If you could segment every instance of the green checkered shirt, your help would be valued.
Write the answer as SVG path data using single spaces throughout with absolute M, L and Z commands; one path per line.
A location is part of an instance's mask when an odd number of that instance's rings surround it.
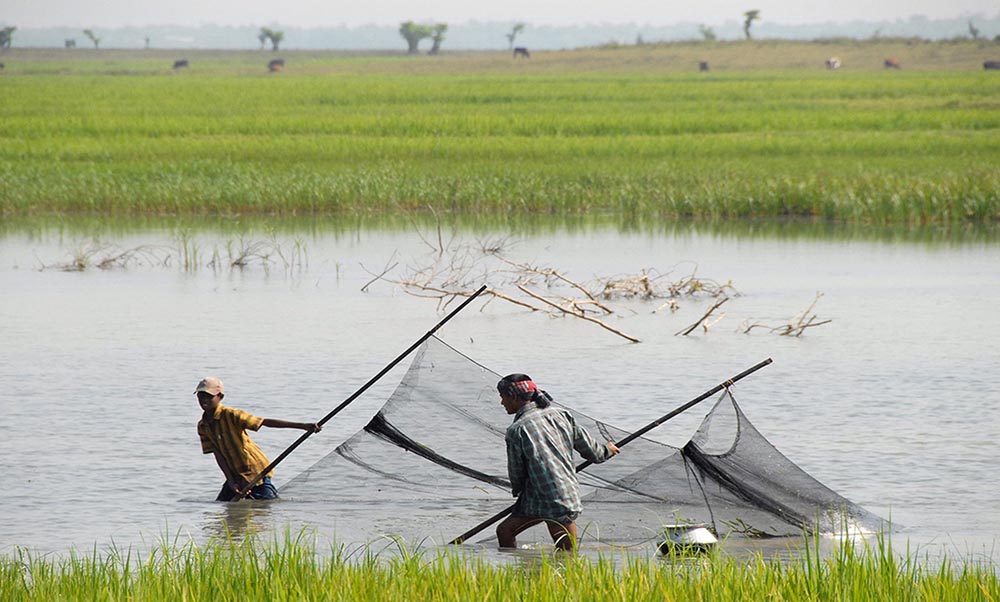
M 527 404 L 516 412 L 513 423 L 506 429 L 506 443 L 509 475 L 513 495 L 518 498 L 513 514 L 517 516 L 559 519 L 582 510 L 579 485 L 575 470 L 572 451 L 576 449 L 584 458 L 595 463 L 601 463 L 612 456 L 607 446 L 596 442 L 586 430 L 577 425 L 569 411 L 552 406 L 540 408 L 533 402 Z

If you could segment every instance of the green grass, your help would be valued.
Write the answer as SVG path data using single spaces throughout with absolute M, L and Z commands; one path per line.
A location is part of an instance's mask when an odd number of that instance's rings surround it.
M 97 600 L 362 600 L 619 600 L 623 602 L 685 600 L 831 600 L 886 602 L 997 600 L 1000 596 L 1000 581 L 995 566 L 975 562 L 923 564 L 911 557 L 897 555 L 881 540 L 871 547 L 842 546 L 823 558 L 810 551 L 790 560 L 767 559 L 758 553 L 742 560 L 716 553 L 706 558 L 577 557 L 562 554 L 514 557 L 506 564 L 497 564 L 453 550 L 412 551 L 402 548 L 391 554 L 368 549 L 349 555 L 341 548 L 323 554 L 303 539 L 287 537 L 283 542 L 263 543 L 254 539 L 205 545 L 162 545 L 143 558 L 126 552 L 55 557 L 33 556 L 22 551 L 0 557 L 0 598 L 6 601 Z
M 976 44 L 915 45 L 911 59 L 928 69 L 885 72 L 868 67 L 834 72 L 799 65 L 802 55 L 881 56 L 908 47 L 764 42 L 754 44 L 672 45 L 541 54 L 529 64 L 493 54 L 469 53 L 439 59 L 284 52 L 288 70 L 270 76 L 259 65 L 269 54 L 215 52 L 193 57 L 190 71 L 171 73 L 166 55 L 142 51 L 83 52 L 25 51 L 8 57 L 8 72 L 0 81 L 0 214 L 9 217 L 57 213 L 116 216 L 165 215 L 384 215 L 426 210 L 477 216 L 606 214 L 636 219 L 744 219 L 794 216 L 856 224 L 995 224 L 1000 218 L 1000 80 L 993 72 L 946 70 L 958 61 L 976 67 L 972 54 L 991 50 Z M 757 54 L 757 67 L 732 68 L 701 74 L 676 68 L 712 51 L 745 62 Z

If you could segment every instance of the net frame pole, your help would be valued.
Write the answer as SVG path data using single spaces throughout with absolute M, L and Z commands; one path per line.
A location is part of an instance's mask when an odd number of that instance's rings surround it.
M 767 359 L 733 377 L 721 383 L 681 406 L 664 415 L 620 440 L 614 444 L 620 448 L 656 428 L 660 425 L 747 376 L 772 363 L 772 358 Z M 461 544 L 478 533 L 502 519 L 512 512 L 516 504 L 512 505 L 482 522 L 450 541 L 449 544 Z M 580 472 L 594 463 L 589 459 L 576 466 L 576 472 Z
M 487 285 L 482 285 L 457 307 L 437 323 L 432 329 L 427 332 L 368 381 L 317 422 L 321 426 L 331 419 L 363 393 L 434 334 L 439 329 L 467 306 L 476 298 L 487 289 Z M 241 489 L 237 493 L 238 498 L 244 498 L 247 494 L 259 480 L 276 466 L 309 437 L 314 433 L 311 431 L 307 431 L 302 435 Z

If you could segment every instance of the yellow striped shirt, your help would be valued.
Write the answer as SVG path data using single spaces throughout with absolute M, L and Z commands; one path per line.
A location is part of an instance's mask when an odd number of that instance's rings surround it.
M 248 481 L 269 465 L 268 459 L 256 444 L 248 437 L 247 430 L 257 431 L 262 425 L 263 419 L 241 410 L 220 405 L 217 408 L 211 420 L 200 419 L 197 428 L 201 441 L 203 453 L 208 454 L 218 451 L 233 472 L 242 476 Z M 270 477 L 273 473 L 269 472 L 266 476 Z

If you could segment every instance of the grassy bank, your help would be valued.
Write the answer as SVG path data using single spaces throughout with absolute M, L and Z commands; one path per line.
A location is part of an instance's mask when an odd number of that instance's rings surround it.
M 515 63 L 505 54 L 470 53 L 440 57 L 360 56 L 332 53 L 285 53 L 287 70 L 269 75 L 262 66 L 269 53 L 187 52 L 192 68 L 174 73 L 163 51 L 22 51 L 5 56 L 9 68 L 0 81 L 0 214 L 11 217 L 55 213 L 103 215 L 367 215 L 427 210 L 475 215 L 601 213 L 646 219 L 803 217 L 857 224 L 996 224 L 1000 211 L 1000 76 L 976 70 L 994 48 L 980 44 L 826 44 L 764 42 L 673 45 L 544 53 Z M 824 71 L 821 58 L 835 53 L 854 68 Z M 881 55 L 903 56 L 904 71 L 881 71 Z M 708 73 L 693 72 L 699 56 L 720 67 Z
M 628 558 L 621 560 L 542 556 L 500 566 L 475 558 L 463 558 L 456 552 L 405 553 L 388 557 L 368 553 L 352 557 L 341 552 L 322 554 L 300 540 L 262 546 L 250 540 L 234 546 L 225 545 L 162 547 L 143 559 L 124 554 L 74 556 L 63 559 L 35 557 L 22 553 L 0 557 L 0 598 L 7 601 L 62 600 L 385 600 L 618 600 L 630 602 L 649 600 L 767 600 L 934 601 L 936 602 L 1000 599 L 1000 582 L 994 566 L 973 564 L 924 567 L 913 559 L 899 558 L 883 545 L 859 551 L 847 545 L 826 559 L 811 555 L 781 562 L 757 556 L 740 560 L 718 555 L 706 559 Z

